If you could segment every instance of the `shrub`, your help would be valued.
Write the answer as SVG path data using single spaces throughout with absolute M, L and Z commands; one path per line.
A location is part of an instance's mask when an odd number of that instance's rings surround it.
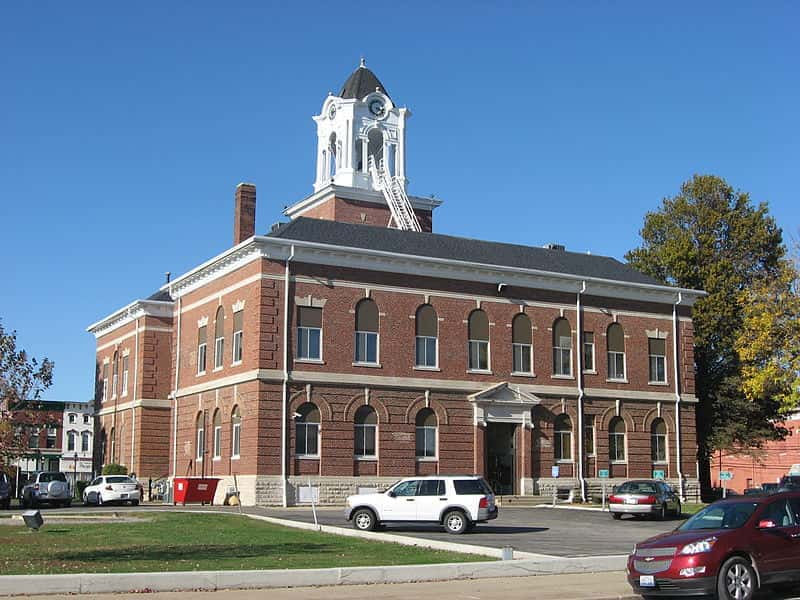
M 111 463 L 103 466 L 102 471 L 102 475 L 127 475 L 128 473 L 127 467 L 123 465 Z
M 83 493 L 86 487 L 89 485 L 90 481 L 86 481 L 78 480 L 75 486 L 75 498 L 80 499 L 83 497 Z

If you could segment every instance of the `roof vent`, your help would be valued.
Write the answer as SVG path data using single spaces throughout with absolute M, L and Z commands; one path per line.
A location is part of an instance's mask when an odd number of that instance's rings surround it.
M 544 248 L 551 250 L 565 251 L 566 250 L 565 245 L 554 243 L 547 243 L 549 244 L 545 244 Z

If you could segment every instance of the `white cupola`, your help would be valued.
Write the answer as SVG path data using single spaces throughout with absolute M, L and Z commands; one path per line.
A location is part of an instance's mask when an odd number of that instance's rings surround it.
M 370 176 L 369 157 L 373 157 L 378 168 L 401 182 L 404 192 L 407 182 L 405 172 L 405 123 L 411 112 L 407 109 L 396 106 L 375 74 L 367 68 L 362 57 L 360 65 L 347 79 L 338 95 L 329 94 L 323 103 L 321 113 L 313 118 L 317 125 L 318 143 L 314 191 L 317 192 L 329 185 L 361 189 L 370 191 L 378 189 Z

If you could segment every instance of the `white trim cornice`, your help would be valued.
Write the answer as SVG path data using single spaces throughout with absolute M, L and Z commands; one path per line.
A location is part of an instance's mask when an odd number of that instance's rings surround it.
M 99 321 L 88 326 L 86 330 L 97 338 L 132 322 L 142 317 L 147 316 L 166 318 L 171 318 L 173 315 L 173 303 L 170 301 L 136 300 Z

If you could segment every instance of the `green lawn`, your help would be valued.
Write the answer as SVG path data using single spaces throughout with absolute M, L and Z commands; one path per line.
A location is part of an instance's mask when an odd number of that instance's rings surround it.
M 236 515 L 205 515 L 181 513 L 148 514 L 141 522 L 90 524 L 47 524 L 38 532 L 29 532 L 24 525 L 0 525 L 0 574 L 36 574 L 257 569 L 281 569 L 422 564 L 489 560 L 485 557 L 425 549 L 282 527 Z

